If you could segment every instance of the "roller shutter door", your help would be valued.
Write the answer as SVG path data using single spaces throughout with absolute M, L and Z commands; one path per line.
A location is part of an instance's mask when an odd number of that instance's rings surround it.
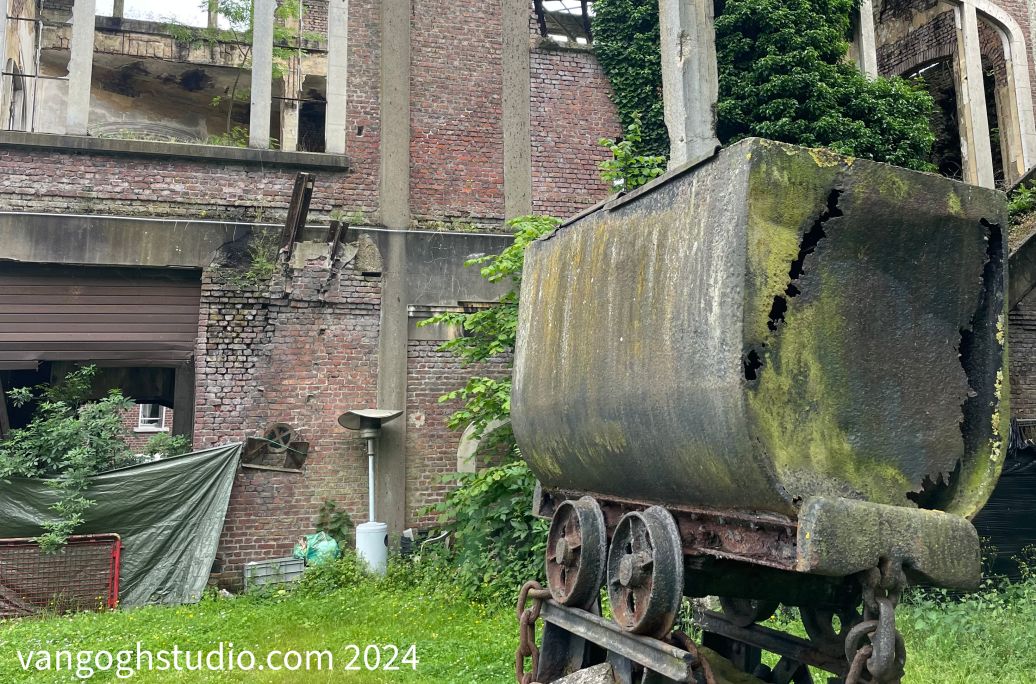
M 174 269 L 123 269 L 12 264 L 0 262 L 0 369 L 32 369 L 41 361 L 95 361 L 100 365 L 129 366 L 173 366 L 182 364 L 192 357 L 197 336 L 200 295 L 200 272 Z

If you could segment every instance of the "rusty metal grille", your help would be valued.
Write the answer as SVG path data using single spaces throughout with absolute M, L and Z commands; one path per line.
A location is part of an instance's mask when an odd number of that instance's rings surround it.
M 43 612 L 58 613 L 108 609 L 117 607 L 121 541 L 117 534 L 103 535 L 83 535 L 70 537 L 65 548 L 55 554 L 44 554 L 34 540 L 26 538 L 0 539 L 0 618 L 21 617 Z

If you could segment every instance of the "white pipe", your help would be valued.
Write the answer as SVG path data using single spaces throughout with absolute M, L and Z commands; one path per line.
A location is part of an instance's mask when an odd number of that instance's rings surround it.
M 369 522 L 375 522 L 375 438 L 368 438 L 367 442 L 368 450 L 369 472 Z

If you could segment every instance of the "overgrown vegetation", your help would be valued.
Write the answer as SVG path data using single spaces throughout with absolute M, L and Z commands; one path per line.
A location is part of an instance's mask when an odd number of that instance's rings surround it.
M 851 12 L 857 0 L 726 0 L 716 21 L 720 97 L 717 107 L 717 134 L 725 145 L 750 135 L 813 147 L 828 147 L 840 153 L 922 170 L 931 170 L 929 155 L 934 138 L 929 122 L 934 100 L 922 87 L 897 78 L 868 80 L 846 61 Z M 624 126 L 631 126 L 638 114 L 644 122 L 641 154 L 668 155 L 668 140 L 663 113 L 657 0 L 596 0 L 594 20 L 595 52 L 613 87 L 615 101 Z
M 99 401 L 89 402 L 91 382 L 97 371 L 95 366 L 85 366 L 68 374 L 61 383 L 34 388 L 14 388 L 7 393 L 15 407 L 35 404 L 32 420 L 26 427 L 12 430 L 9 439 L 0 442 L 0 480 L 13 477 L 34 478 L 50 478 L 48 483 L 61 497 L 51 508 L 57 519 L 42 524 L 46 532 L 36 540 L 48 554 L 62 547 L 71 533 L 83 522 L 83 514 L 95 503 L 84 496 L 89 476 L 114 468 L 135 463 L 137 459 L 125 442 L 120 414 L 133 404 L 115 389 Z
M 339 545 L 343 549 L 352 547 L 355 524 L 347 511 L 339 509 L 333 501 L 327 499 L 322 504 L 319 510 L 315 527 L 318 532 L 324 532 L 331 536 Z
M 608 148 L 613 158 L 599 163 L 602 180 L 610 183 L 619 191 L 628 191 L 644 185 L 665 172 L 666 157 L 659 155 L 644 155 L 639 153 L 643 146 L 642 125 L 639 113 L 634 113 L 633 122 L 627 127 L 625 136 L 619 141 L 603 138 L 599 140 L 599 144 Z
M 539 575 L 545 532 L 544 523 L 531 515 L 534 477 L 519 456 L 509 424 L 511 378 L 476 375 L 463 386 L 439 398 L 441 402 L 461 400 L 462 406 L 448 419 L 448 427 L 458 430 L 473 426 L 473 438 L 483 440 L 483 446 L 508 455 L 503 464 L 484 468 L 477 473 L 452 476 L 460 485 L 430 511 L 438 514 L 439 523 L 452 534 L 453 546 L 433 548 L 426 562 L 460 578 L 459 585 L 467 596 L 511 598 L 522 581 Z M 510 282 L 511 289 L 495 306 L 469 313 L 449 312 L 436 315 L 425 323 L 460 327 L 465 333 L 439 347 L 454 353 L 468 365 L 501 359 L 509 370 L 515 344 L 521 276 L 526 245 L 559 226 L 559 219 L 543 216 L 523 216 L 508 222 L 515 235 L 514 242 L 500 253 L 469 260 L 467 266 L 481 265 L 481 275 L 491 282 Z M 502 420 L 505 425 L 486 434 L 490 425 L 499 425 Z

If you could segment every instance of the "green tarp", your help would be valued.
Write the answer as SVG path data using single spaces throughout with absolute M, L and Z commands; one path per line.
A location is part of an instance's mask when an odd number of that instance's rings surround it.
M 111 471 L 92 477 L 85 497 L 97 503 L 87 510 L 85 522 L 75 534 L 120 534 L 122 545 L 119 599 L 122 606 L 183 603 L 197 601 L 204 590 L 216 553 L 242 445 L 238 443 Z M 44 480 L 12 479 L 9 484 L 0 480 L 0 538 L 33 537 L 42 533 L 41 523 L 55 516 L 49 509 L 59 498 Z

